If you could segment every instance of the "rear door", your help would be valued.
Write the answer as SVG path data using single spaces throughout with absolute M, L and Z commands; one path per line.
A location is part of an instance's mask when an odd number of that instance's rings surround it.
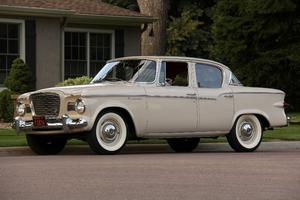
M 197 90 L 198 116 L 198 123 L 197 130 L 203 132 L 208 132 L 229 131 L 231 128 L 233 116 L 233 109 L 234 97 L 231 90 L 227 85 L 228 84 L 223 84 L 225 74 L 221 67 L 210 64 L 202 63 L 195 63 L 195 73 L 197 85 L 196 92 Z

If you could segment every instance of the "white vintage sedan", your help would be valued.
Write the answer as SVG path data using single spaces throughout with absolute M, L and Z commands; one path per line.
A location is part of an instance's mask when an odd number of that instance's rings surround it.
M 88 85 L 48 88 L 24 94 L 18 98 L 17 109 L 18 115 L 15 119 L 15 127 L 18 132 L 25 132 L 29 147 L 37 154 L 55 154 L 60 152 L 65 146 L 68 139 L 76 138 L 87 141 L 92 150 L 98 154 L 114 154 L 119 152 L 124 146 L 128 140 L 135 140 L 153 138 L 166 139 L 171 148 L 177 152 L 190 152 L 196 148 L 201 138 L 226 136 L 231 147 L 237 152 L 248 152 L 253 151 L 260 145 L 264 130 L 288 125 L 284 109 L 284 101 L 285 93 L 279 90 L 262 88 L 244 87 L 227 67 L 217 62 L 202 59 L 182 57 L 138 57 L 128 57 L 110 60 L 106 64 Z

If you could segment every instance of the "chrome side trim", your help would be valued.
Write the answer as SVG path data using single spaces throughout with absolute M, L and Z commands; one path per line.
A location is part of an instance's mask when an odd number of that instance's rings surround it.
M 103 94 L 92 94 L 90 95 L 82 95 L 83 98 L 87 98 L 100 97 L 147 97 L 147 95 L 130 95 L 114 94 L 105 95 Z
M 145 97 L 156 98 L 176 98 L 191 99 L 197 99 L 196 95 L 194 96 L 189 96 L 188 94 L 185 96 L 170 96 L 164 95 L 166 96 L 158 95 L 148 95 Z
M 186 96 L 176 96 L 158 95 L 143 95 L 145 94 L 137 95 L 131 95 L 115 94 L 111 94 L 107 95 L 103 94 L 94 94 L 90 95 L 83 95 L 81 96 L 85 98 L 100 97 L 149 97 L 166 98 L 197 98 L 195 97 L 190 97 L 194 95 L 186 94 Z M 222 93 L 217 96 L 221 96 L 230 95 L 239 94 L 282 94 L 284 93 L 276 92 L 278 93 L 274 92 L 232 92 L 230 93 Z M 203 98 L 203 100 L 216 100 L 216 98 L 200 97 L 199 99 Z
M 230 94 L 284 94 L 281 92 L 233 92 L 231 93 L 223 93 L 218 96 L 220 96 Z
M 172 96 L 162 95 L 164 96 L 160 95 L 114 95 L 116 94 L 110 95 L 102 95 L 96 94 L 98 95 L 87 95 L 81 96 L 85 98 L 100 97 L 124 97 L 130 99 L 139 97 L 143 97 L 158 98 L 182 98 L 191 99 L 195 99 L 197 98 L 195 94 L 195 96 L 189 96 L 188 94 L 185 96 Z
M 224 96 L 228 97 L 232 95 L 234 96 L 236 94 L 284 94 L 280 92 L 231 92 L 229 93 L 222 93 L 218 95 L 218 97 L 222 96 L 226 97 Z

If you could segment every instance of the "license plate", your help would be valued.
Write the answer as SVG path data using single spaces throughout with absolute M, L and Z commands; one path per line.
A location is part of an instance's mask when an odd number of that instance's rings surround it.
M 33 116 L 33 123 L 34 127 L 45 127 L 46 126 L 45 117 L 43 116 Z

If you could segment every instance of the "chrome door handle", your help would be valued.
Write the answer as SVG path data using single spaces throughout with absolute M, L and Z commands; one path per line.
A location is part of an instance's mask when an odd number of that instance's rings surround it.
M 196 93 L 188 93 L 185 95 L 190 96 L 196 96 Z
M 224 97 L 228 98 L 232 98 L 233 96 L 233 94 L 226 94 L 228 95 L 224 95 Z

